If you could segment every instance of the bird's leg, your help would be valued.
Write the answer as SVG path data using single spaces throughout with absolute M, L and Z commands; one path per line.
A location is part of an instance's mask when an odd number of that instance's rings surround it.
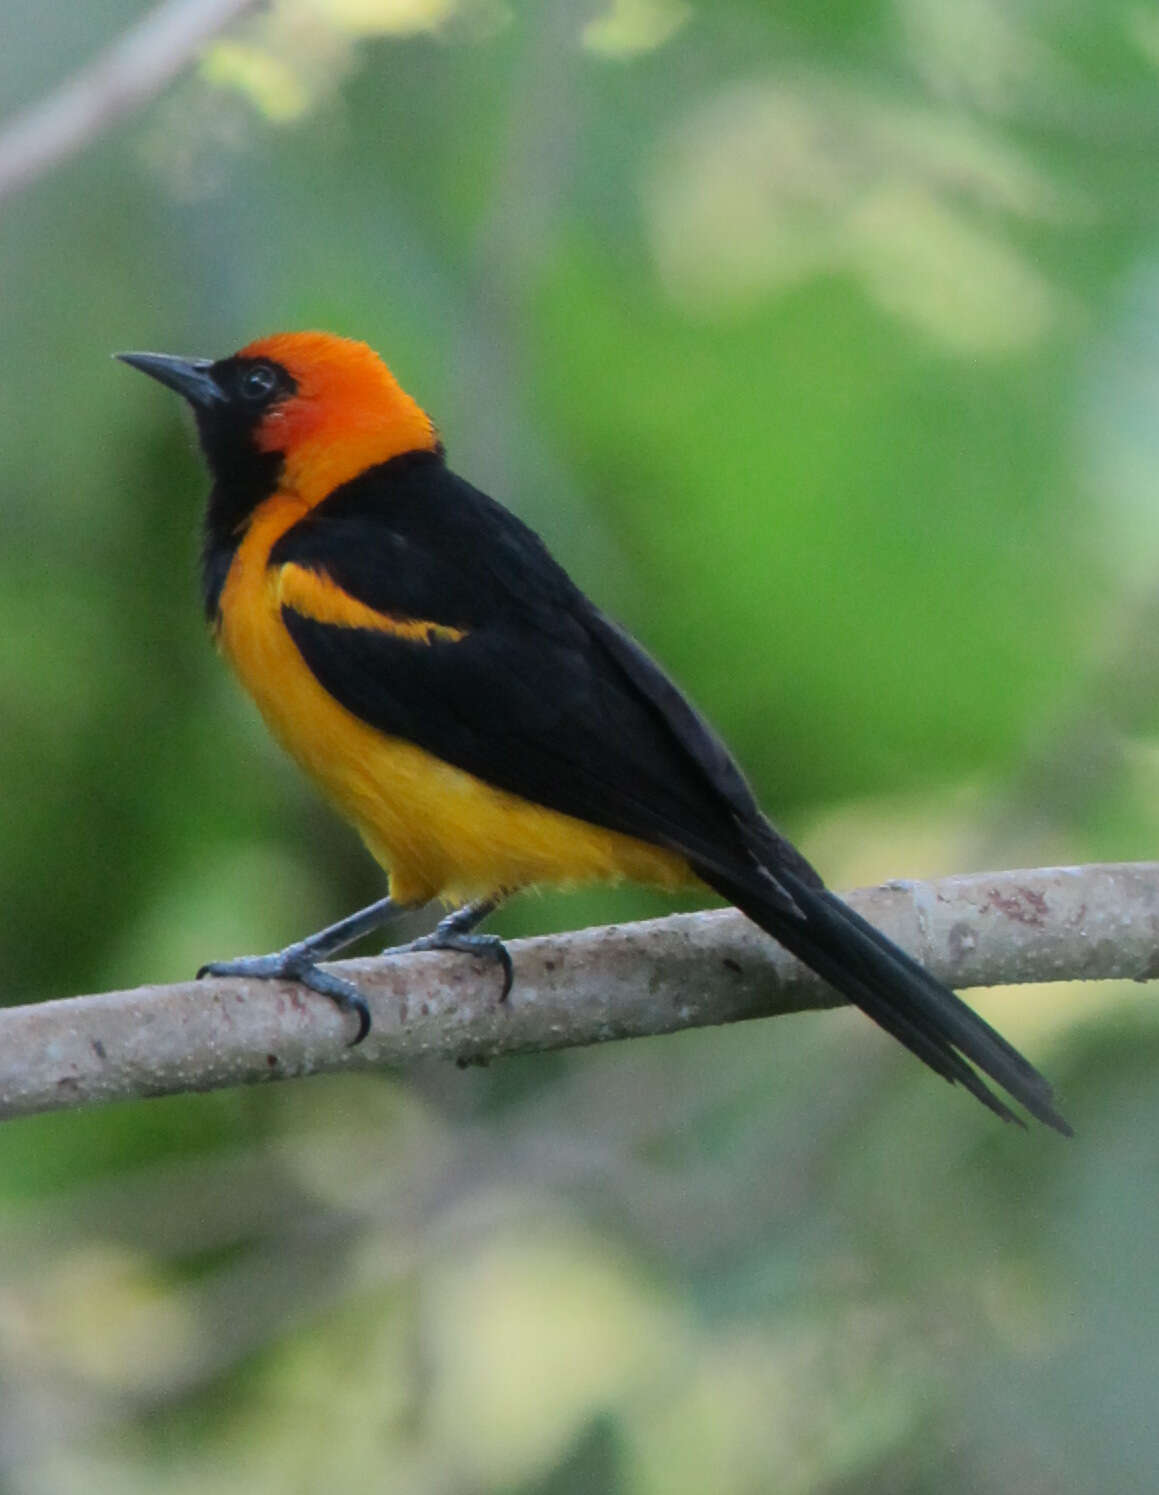
M 510 992 L 513 980 L 513 966 L 508 950 L 498 935 L 473 933 L 478 924 L 496 910 L 502 900 L 500 895 L 472 901 L 446 915 L 430 934 L 416 938 L 404 945 L 388 948 L 383 954 L 395 954 L 414 951 L 453 950 L 497 961 L 503 972 L 503 987 L 499 1000 L 504 1001 Z
M 207 963 L 197 972 L 198 979 L 208 975 L 291 980 L 329 998 L 345 1013 L 356 1014 L 359 1026 L 351 1046 L 361 1043 L 369 1031 L 371 1020 L 365 999 L 353 983 L 320 968 L 317 962 L 328 958 L 365 935 L 407 912 L 411 906 L 385 897 L 308 937 L 272 954 Z

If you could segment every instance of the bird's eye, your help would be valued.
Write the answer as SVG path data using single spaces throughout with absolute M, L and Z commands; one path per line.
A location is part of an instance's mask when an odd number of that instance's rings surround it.
M 244 399 L 256 403 L 264 401 L 277 389 L 279 381 L 276 369 L 269 364 L 258 363 L 245 370 L 240 380 L 240 392 Z

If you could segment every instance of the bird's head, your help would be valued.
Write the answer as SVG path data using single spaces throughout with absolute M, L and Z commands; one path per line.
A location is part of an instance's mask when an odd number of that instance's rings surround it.
M 311 506 L 367 468 L 410 451 L 439 451 L 438 435 L 430 419 L 402 388 L 377 354 L 364 343 L 321 332 L 280 333 L 254 342 L 230 357 L 216 361 L 150 353 L 123 353 L 117 357 L 180 393 L 193 406 L 202 446 L 217 483 L 248 499 L 250 508 L 277 488 Z

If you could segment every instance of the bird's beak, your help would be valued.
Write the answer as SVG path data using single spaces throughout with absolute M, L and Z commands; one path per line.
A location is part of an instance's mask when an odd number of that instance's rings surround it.
M 179 393 L 195 407 L 206 408 L 226 400 L 226 396 L 211 375 L 212 361 L 207 359 L 188 359 L 170 355 L 143 352 L 114 354 L 117 359 L 146 374 Z

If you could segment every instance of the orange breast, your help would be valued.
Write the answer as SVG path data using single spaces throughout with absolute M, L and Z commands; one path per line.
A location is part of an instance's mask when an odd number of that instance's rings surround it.
M 222 592 L 220 645 L 276 737 L 355 825 L 372 853 L 390 875 L 392 894 L 401 901 L 417 903 L 436 897 L 456 903 L 543 883 L 564 884 L 627 879 L 672 888 L 696 882 L 683 859 L 673 853 L 524 801 L 440 760 L 412 744 L 370 728 L 331 697 L 310 672 L 281 621 L 281 608 L 295 568 L 273 569 L 267 564 L 271 546 L 307 510 L 303 501 L 281 494 L 261 505 L 236 555 Z

